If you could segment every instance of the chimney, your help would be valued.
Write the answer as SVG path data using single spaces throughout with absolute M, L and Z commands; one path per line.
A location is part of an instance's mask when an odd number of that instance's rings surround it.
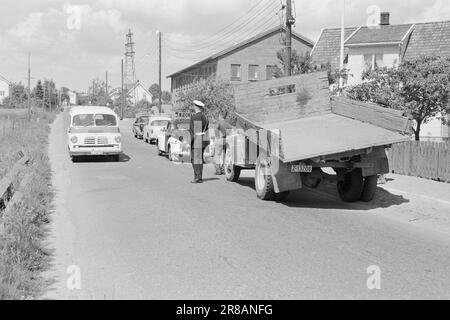
M 390 25 L 390 13 L 388 12 L 382 12 L 381 15 L 380 20 L 380 24 L 381 26 L 385 26 Z

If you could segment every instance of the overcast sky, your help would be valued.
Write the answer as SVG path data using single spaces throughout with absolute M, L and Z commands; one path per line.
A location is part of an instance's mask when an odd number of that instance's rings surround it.
M 130 27 L 134 33 L 137 78 L 148 87 L 158 79 L 157 30 L 162 31 L 163 45 L 163 89 L 169 90 L 170 84 L 166 76 L 223 48 L 279 24 L 282 17 L 278 11 L 285 0 L 98 0 L 74 0 L 70 2 L 53 0 L 0 0 L 2 15 L 0 22 L 0 74 L 14 82 L 26 81 L 27 52 L 32 53 L 32 85 L 37 79 L 52 78 L 58 86 L 66 86 L 75 90 L 86 91 L 92 79 L 96 77 L 104 78 L 107 70 L 110 75 L 110 83 L 114 86 L 120 86 L 120 63 L 124 52 L 125 35 Z M 366 25 L 371 14 L 368 10 L 373 4 L 381 10 L 391 12 L 391 23 L 402 23 L 450 20 L 450 0 L 346 0 L 347 26 Z M 295 30 L 311 39 L 316 40 L 322 28 L 339 26 L 342 0 L 295 0 L 296 21 Z

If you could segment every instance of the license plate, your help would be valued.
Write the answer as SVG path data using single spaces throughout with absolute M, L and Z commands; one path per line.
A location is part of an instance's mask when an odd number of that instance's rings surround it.
M 294 173 L 311 173 L 313 169 L 313 167 L 312 166 L 304 165 L 292 165 L 291 168 L 291 172 Z
M 92 151 L 91 154 L 94 155 L 103 155 L 103 152 L 99 151 Z

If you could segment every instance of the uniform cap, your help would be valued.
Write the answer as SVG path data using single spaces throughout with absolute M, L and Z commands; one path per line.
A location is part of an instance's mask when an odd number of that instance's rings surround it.
M 205 108 L 205 104 L 203 102 L 196 100 L 193 101 L 194 105 L 195 105 L 201 108 Z

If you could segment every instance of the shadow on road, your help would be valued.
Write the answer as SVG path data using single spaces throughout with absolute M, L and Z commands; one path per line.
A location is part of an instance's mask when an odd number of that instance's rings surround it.
M 108 156 L 79 156 L 77 160 L 77 162 L 82 163 L 100 163 L 109 162 L 113 163 L 114 162 L 112 157 Z M 128 162 L 132 159 L 126 154 L 121 154 L 119 160 L 119 162 Z
M 335 184 L 325 182 L 317 189 L 305 188 L 301 190 L 290 192 L 289 196 L 284 201 L 279 203 L 286 206 L 296 208 L 332 209 L 357 210 L 371 210 L 381 208 L 387 208 L 404 204 L 411 202 L 402 196 L 395 195 L 381 188 L 377 188 L 377 191 L 374 200 L 370 202 L 366 202 L 346 203 L 340 200 Z M 255 190 L 254 181 L 253 177 L 239 179 L 238 184 L 245 187 Z

